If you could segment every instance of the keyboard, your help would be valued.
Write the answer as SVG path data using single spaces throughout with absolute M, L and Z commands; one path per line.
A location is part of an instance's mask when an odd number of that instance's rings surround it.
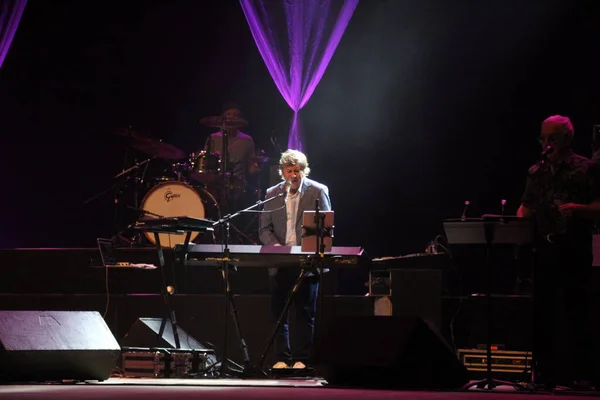
M 314 253 L 301 252 L 301 246 L 273 246 L 251 245 L 229 245 L 229 264 L 241 267 L 275 267 L 298 266 L 314 258 Z M 361 247 L 332 247 L 332 252 L 324 253 L 323 264 L 328 267 L 357 267 L 370 265 L 370 259 Z M 224 246 L 217 244 L 189 244 L 187 251 L 187 258 L 186 265 L 193 266 L 220 266 L 223 261 L 223 254 Z M 179 244 L 174 247 L 175 252 L 183 252 L 183 245 Z

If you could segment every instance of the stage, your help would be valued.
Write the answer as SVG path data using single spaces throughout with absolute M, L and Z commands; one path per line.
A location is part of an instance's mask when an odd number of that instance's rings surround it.
M 60 249 L 0 249 L 0 264 L 6 271 L 0 285 L 0 298 L 3 310 L 23 311 L 36 310 L 52 316 L 52 311 L 84 312 L 96 311 L 120 346 L 137 346 L 123 343 L 125 336 L 133 337 L 133 326 L 141 319 L 161 319 L 165 314 L 164 297 L 160 294 L 164 283 L 160 269 L 102 268 L 98 248 L 64 248 Z M 335 398 L 365 396 L 372 398 L 427 398 L 449 396 L 448 392 L 389 391 L 358 389 L 361 375 L 357 375 L 355 388 L 334 388 L 326 380 L 314 379 L 192 379 L 160 379 L 112 377 L 104 382 L 80 384 L 5 385 L 0 387 L 1 398 L 78 398 L 83 397 L 102 398 L 114 396 L 121 398 L 160 394 L 165 397 L 197 396 L 221 398 L 273 398 L 300 396 Z M 484 302 L 479 298 L 443 296 L 440 284 L 444 271 L 417 268 L 412 264 L 410 268 L 394 271 L 396 304 L 394 314 L 432 320 L 439 334 L 433 335 L 422 325 L 390 326 L 400 334 L 409 330 L 419 339 L 404 346 L 414 348 L 427 359 L 445 352 L 451 356 L 453 348 L 473 348 L 484 340 L 481 312 Z M 170 299 L 180 327 L 186 335 L 215 350 L 215 354 L 221 359 L 223 347 L 227 345 L 227 358 L 239 364 L 243 358 L 231 318 L 224 342 L 224 313 L 221 276 L 217 269 L 208 267 L 172 267 L 173 252 L 167 248 L 165 252 L 167 277 L 179 283 L 178 290 Z M 273 325 L 269 312 L 268 279 L 266 268 L 241 268 L 232 276 L 241 326 L 253 362 L 260 359 Z M 319 314 L 317 322 L 317 338 L 331 330 L 335 321 L 340 317 L 371 318 L 374 313 L 374 298 L 364 295 L 368 288 L 364 286 L 363 294 L 347 295 L 339 289 L 338 282 L 350 276 L 367 277 L 364 268 L 347 268 L 335 270 L 324 280 L 323 295 L 319 300 Z M 495 298 L 498 322 L 495 331 L 510 350 L 529 350 L 528 309 L 530 300 L 528 296 L 508 296 Z M 387 329 L 373 327 L 360 333 L 355 329 L 358 340 L 348 339 L 337 354 L 374 354 L 390 348 L 391 342 L 384 346 L 379 333 Z M 117 250 L 119 259 L 132 262 L 156 264 L 156 250 L 152 248 L 125 248 Z M 512 392 L 515 396 L 532 395 L 525 391 L 516 392 L 512 387 L 501 388 L 493 392 Z M 451 392 L 456 398 L 477 396 L 477 389 L 467 392 Z M 269 367 L 276 361 L 271 348 L 266 357 L 265 366 Z M 514 379 L 527 381 L 527 373 L 519 373 Z M 415 377 L 419 377 L 419 367 L 411 361 Z M 399 359 L 413 359 L 417 355 L 405 353 Z M 419 288 L 436 288 L 436 295 Z M 441 367 L 447 376 L 453 366 Z M 152 346 L 164 347 L 170 343 L 166 342 Z M 571 394 L 575 392 L 564 390 L 556 393 Z M 442 339 L 450 345 L 442 348 Z
M 472 389 L 467 391 L 423 391 L 377 390 L 350 388 L 337 388 L 328 385 L 326 381 L 315 379 L 251 380 L 225 379 L 141 379 L 111 378 L 102 382 L 62 384 L 29 384 L 0 386 L 0 396 L 3 400 L 22 399 L 34 400 L 39 399 L 101 399 L 108 398 L 131 399 L 149 398 L 158 399 L 199 399 L 296 399 L 362 399 L 367 398 L 371 400 L 404 399 L 411 400 L 456 399 L 461 400 L 508 399 L 513 400 L 546 398 L 550 395 L 559 395 L 564 398 L 598 397 L 594 392 L 577 392 L 565 390 L 558 390 L 551 393 L 540 391 L 518 391 L 508 386 L 501 386 L 492 391 Z

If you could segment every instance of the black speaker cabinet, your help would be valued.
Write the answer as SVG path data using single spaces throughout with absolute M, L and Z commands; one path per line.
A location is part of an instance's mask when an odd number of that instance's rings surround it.
M 163 334 L 159 337 L 160 327 L 162 322 L 162 318 L 138 318 L 121 341 L 122 346 L 131 347 L 156 348 L 177 348 L 171 322 L 167 320 Z M 177 330 L 180 343 L 180 349 L 197 350 L 210 350 L 211 348 L 199 342 L 177 325 Z
M 362 317 L 343 317 L 336 319 L 318 347 L 315 356 L 315 367 L 318 373 L 334 386 L 392 389 L 458 389 L 468 382 L 467 371 L 451 348 L 439 333 L 432 322 L 416 317 L 390 316 L 364 316 Z
M 121 349 L 99 312 L 83 311 L 0 311 L 0 382 L 19 382 L 71 380 L 106 380 L 118 361 Z

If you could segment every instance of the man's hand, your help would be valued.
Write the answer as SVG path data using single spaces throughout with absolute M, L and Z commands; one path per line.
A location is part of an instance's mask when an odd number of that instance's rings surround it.
M 531 210 L 527 207 L 522 204 L 521 204 L 518 210 L 517 211 L 517 217 L 524 218 L 530 218 L 532 215 Z

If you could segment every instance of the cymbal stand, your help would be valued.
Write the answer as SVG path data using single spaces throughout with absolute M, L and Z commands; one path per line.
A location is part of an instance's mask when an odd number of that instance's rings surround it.
M 130 179 L 128 176 L 126 179 L 117 180 L 114 184 L 98 193 L 90 197 L 83 202 L 84 206 L 85 205 L 89 204 L 103 197 L 109 193 L 114 193 L 113 204 L 114 202 L 114 220 L 113 222 L 115 225 L 114 229 L 116 233 L 112 238 L 117 238 L 124 241 L 128 244 L 132 242 L 125 238 L 121 235 L 120 226 L 118 223 L 118 211 L 119 199 L 120 195 L 123 191 L 127 184 Z
M 248 377 L 267 377 L 267 374 L 259 367 L 252 364 L 249 354 L 248 347 L 243 336 L 239 321 L 237 309 L 235 305 L 234 296 L 229 280 L 230 256 L 230 251 L 228 245 L 228 240 L 230 220 L 243 213 L 265 204 L 277 198 L 283 197 L 286 194 L 282 193 L 263 201 L 259 201 L 251 206 L 235 213 L 226 215 L 213 223 L 213 226 L 222 226 L 221 232 L 225 232 L 223 244 L 224 246 L 221 261 L 221 271 L 224 284 L 224 298 L 225 306 L 223 339 L 224 338 L 223 352 L 220 373 L 218 374 L 222 377 L 228 376 L 231 371 L 239 376 Z M 244 367 L 243 371 L 235 370 L 228 366 L 229 361 L 227 356 L 228 350 L 227 344 L 228 332 L 228 318 L 230 307 L 244 359 Z
M 83 204 L 86 205 L 91 203 L 113 191 L 120 189 L 120 186 L 124 186 L 125 185 L 127 181 L 126 180 L 122 180 L 114 183 L 114 184 L 98 193 L 92 196 L 85 200 L 84 200 Z
M 139 197 L 140 187 L 143 183 L 146 175 L 149 164 L 156 158 L 156 156 L 136 163 L 130 167 L 126 169 L 114 176 L 115 180 L 126 176 L 126 181 L 133 181 L 133 185 L 132 189 L 133 193 L 133 199 L 134 207 L 126 205 L 126 208 L 138 210 L 139 204 Z M 112 237 L 124 241 L 127 245 L 131 246 L 139 242 L 140 237 L 140 233 L 136 232 L 131 235 L 123 236 L 128 231 L 135 225 L 135 220 L 124 228 L 123 229 L 124 223 L 119 223 L 115 222 L 115 232 L 118 232 Z M 118 212 L 119 199 L 115 196 L 115 219 Z M 136 173 L 141 170 L 141 177 Z M 132 215 L 130 219 L 134 219 Z M 119 195 L 123 192 L 121 191 Z
M 148 167 L 150 162 L 157 158 L 156 156 L 153 157 L 140 162 L 136 162 L 134 165 L 129 168 L 124 170 L 115 176 L 114 175 L 114 179 L 117 179 L 132 172 L 137 170 L 144 165 L 141 178 L 139 180 L 139 184 L 143 184 Z M 137 209 L 138 205 L 138 196 L 139 188 L 137 184 L 134 190 L 134 205 Z
M 223 282 L 224 316 L 223 353 L 220 371 L 219 372 L 220 376 L 226 376 L 228 367 L 227 363 L 228 347 L 228 319 L 230 302 L 229 301 L 230 288 L 229 279 L 229 249 L 228 245 L 229 233 L 229 218 L 222 224 L 216 224 L 221 226 L 220 230 L 223 248 L 223 252 L 221 270 Z M 222 147 L 221 152 L 222 157 L 221 174 L 223 206 L 225 207 L 224 213 L 227 214 L 228 210 L 228 186 L 227 178 L 228 156 L 228 131 L 225 126 L 224 118 L 221 118 Z

